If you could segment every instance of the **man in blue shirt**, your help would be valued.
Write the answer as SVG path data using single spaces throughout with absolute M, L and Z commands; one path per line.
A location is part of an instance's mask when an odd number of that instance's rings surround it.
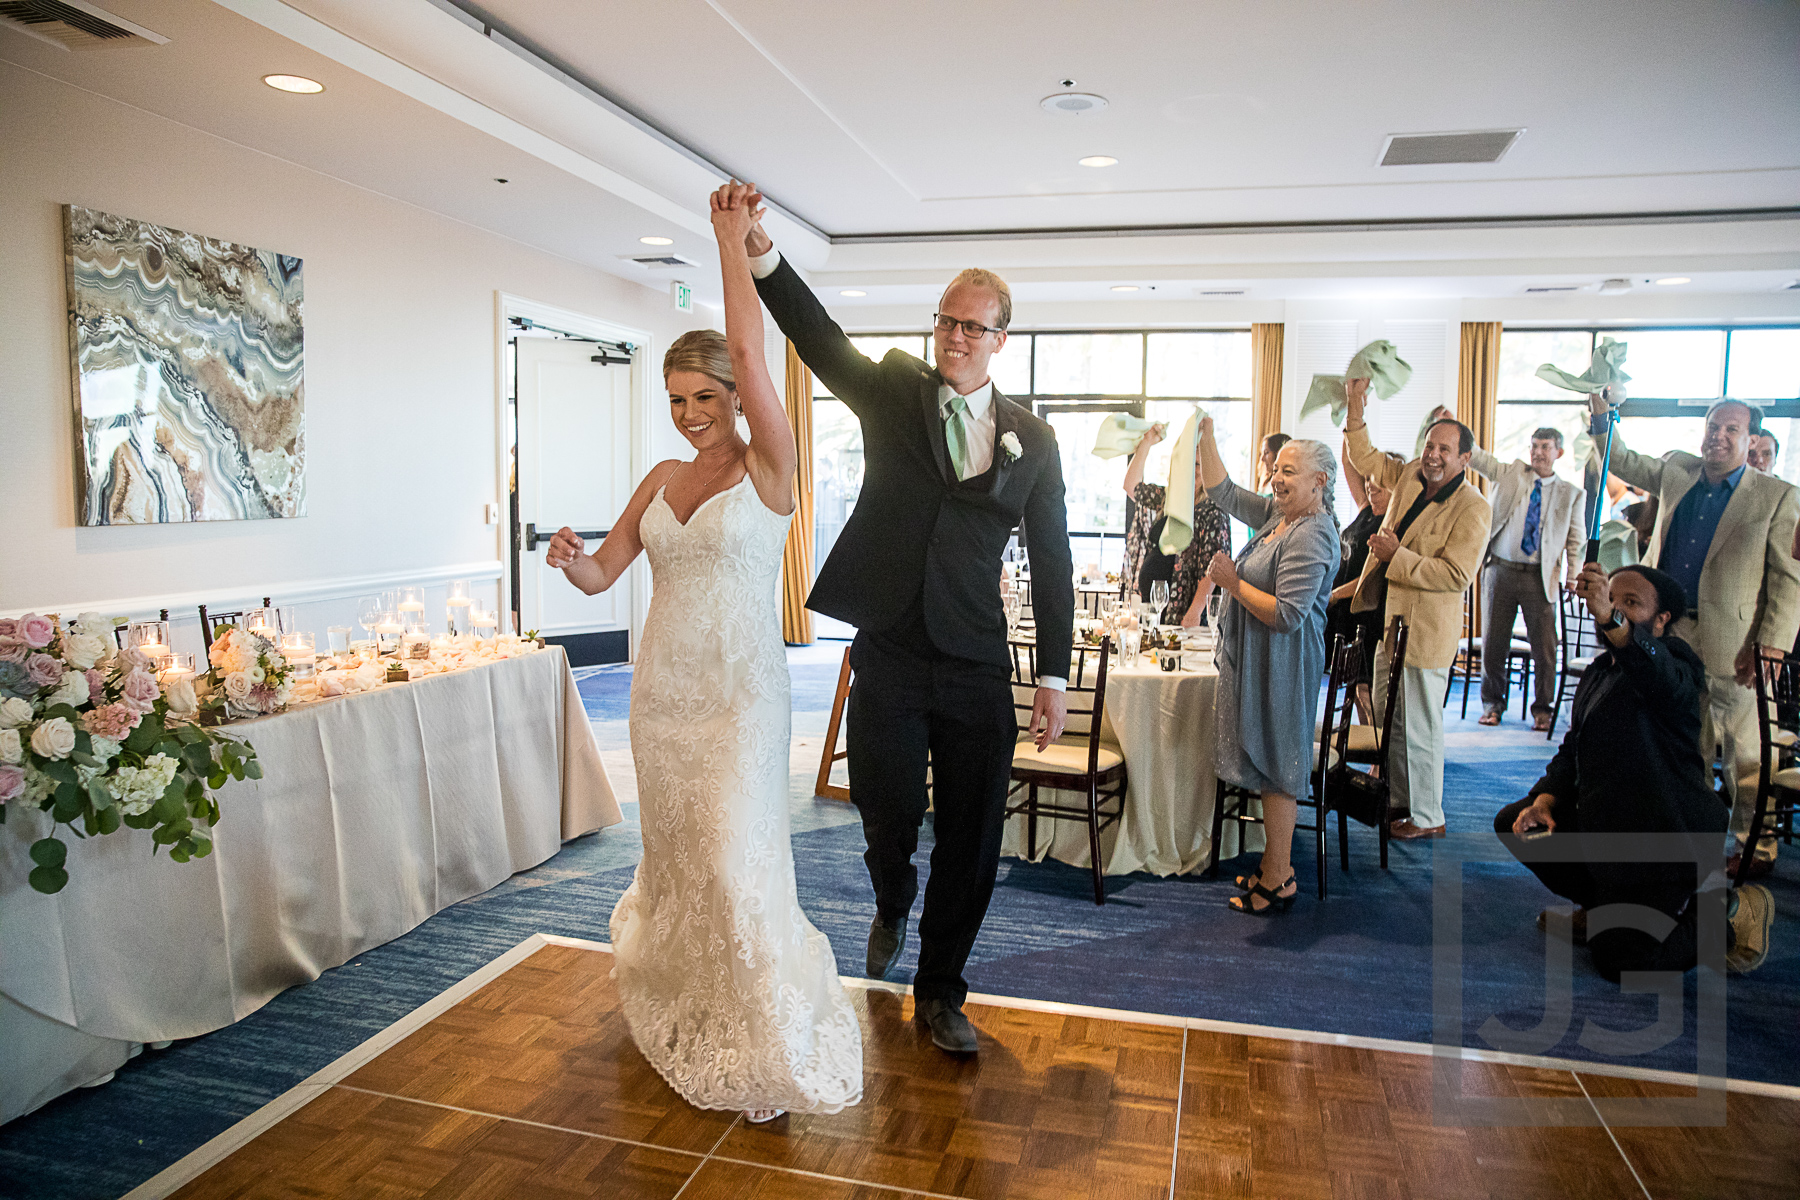
M 1615 429 L 1611 465 L 1613 474 L 1659 498 L 1660 516 L 1644 560 L 1675 578 L 1687 598 L 1688 613 L 1670 631 L 1696 648 L 1704 664 L 1708 685 L 1701 732 L 1701 752 L 1709 763 L 1717 749 L 1733 804 L 1731 829 L 1735 842 L 1746 837 L 1756 796 L 1760 751 L 1751 681 L 1754 645 L 1790 648 L 1800 627 L 1800 567 L 1792 553 L 1800 509 L 1800 492 L 1782 480 L 1745 467 L 1757 414 L 1747 403 L 1723 399 L 1709 408 L 1699 456 L 1678 451 L 1661 458 L 1631 452 Z M 1598 395 L 1589 397 L 1596 443 L 1604 443 L 1606 402 Z M 1775 842 L 1767 837 L 1756 849 L 1758 859 L 1773 860 Z

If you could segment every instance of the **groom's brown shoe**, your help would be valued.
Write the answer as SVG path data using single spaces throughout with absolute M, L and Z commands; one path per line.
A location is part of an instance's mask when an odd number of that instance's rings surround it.
M 948 1053 L 971 1054 L 978 1052 L 978 1041 L 975 1029 L 963 1014 L 959 1003 L 948 999 L 916 999 L 914 1019 L 928 1027 L 934 1045 Z
M 872 979 L 883 980 L 898 960 L 905 946 L 908 920 L 903 918 L 891 924 L 884 922 L 878 915 L 871 924 L 866 953 L 866 974 Z

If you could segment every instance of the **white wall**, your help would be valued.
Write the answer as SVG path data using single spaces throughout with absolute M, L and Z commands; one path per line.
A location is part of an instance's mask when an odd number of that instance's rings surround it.
M 498 573 L 505 526 L 484 523 L 484 504 L 504 501 L 505 480 L 497 477 L 497 293 L 504 292 L 651 332 L 652 381 L 671 338 L 717 319 L 705 310 L 689 318 L 671 311 L 668 296 L 6 64 L 0 64 L 0 229 L 0 492 L 0 611 L 98 609 L 118 616 L 178 600 L 190 619 L 195 598 L 232 605 L 273 591 L 278 601 L 309 598 L 305 627 L 346 616 L 353 596 L 378 588 Z M 70 202 L 304 258 L 308 516 L 299 519 L 86 528 L 76 525 L 75 454 L 60 208 Z M 658 455 L 683 451 L 654 385 L 644 416 Z

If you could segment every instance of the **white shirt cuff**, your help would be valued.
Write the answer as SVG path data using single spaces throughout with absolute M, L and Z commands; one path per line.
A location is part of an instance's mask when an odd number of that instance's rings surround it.
M 1065 693 L 1067 689 L 1066 678 L 1046 676 L 1038 676 L 1037 683 L 1038 687 Z
M 763 254 L 749 258 L 749 265 L 754 279 L 763 279 L 773 274 L 779 265 L 781 257 L 779 250 L 773 247 Z

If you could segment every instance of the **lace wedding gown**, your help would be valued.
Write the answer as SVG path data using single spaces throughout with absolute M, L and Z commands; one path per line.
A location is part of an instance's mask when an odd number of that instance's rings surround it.
M 780 565 L 790 519 L 769 511 L 747 478 L 703 503 L 684 527 L 659 491 L 641 518 L 640 537 L 652 566 L 655 589 L 633 677 L 629 725 L 638 783 L 644 858 L 610 918 L 617 980 L 628 1025 L 638 1048 L 675 1091 L 698 1108 L 832 1113 L 861 1100 L 861 1030 L 839 980 L 832 948 L 798 907 L 788 819 L 790 684 L 778 614 Z

